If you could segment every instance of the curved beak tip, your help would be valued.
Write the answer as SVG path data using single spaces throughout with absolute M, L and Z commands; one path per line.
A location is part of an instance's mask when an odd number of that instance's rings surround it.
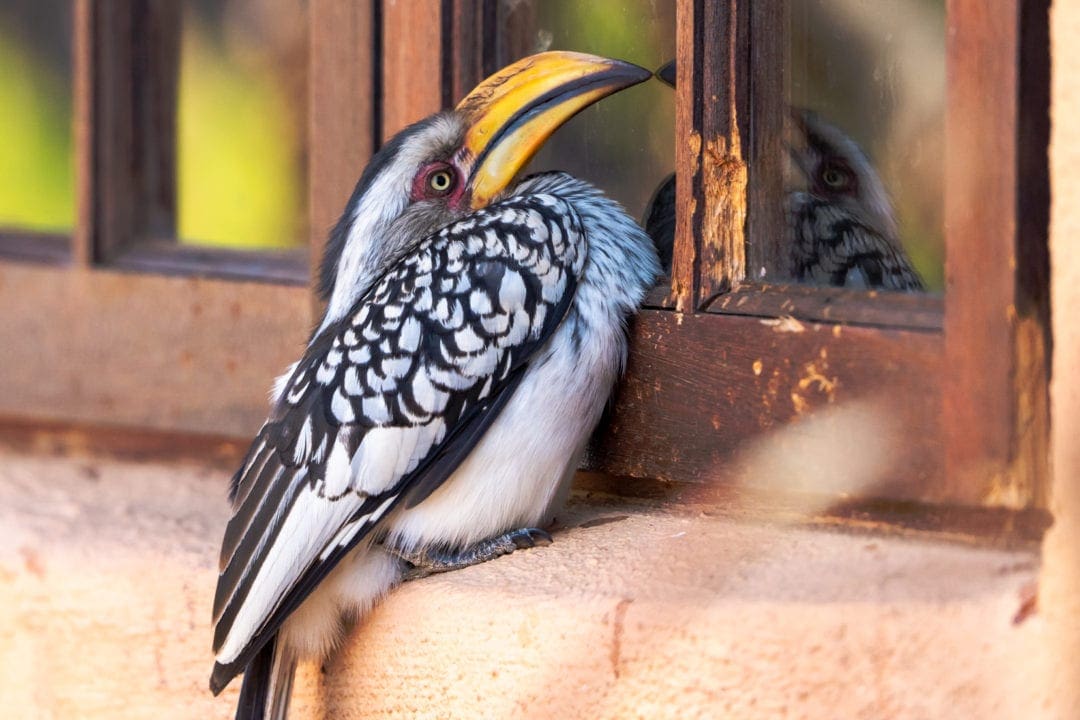
M 676 83 L 676 61 L 673 59 L 656 70 L 655 75 L 658 79 L 667 84 L 674 87 Z

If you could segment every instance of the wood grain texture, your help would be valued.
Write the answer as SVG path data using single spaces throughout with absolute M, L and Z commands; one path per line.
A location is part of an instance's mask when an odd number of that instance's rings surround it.
M 58 265 L 69 264 L 72 259 L 73 239 L 71 235 L 51 233 L 29 232 L 11 229 L 0 232 L 0 260 L 15 260 L 25 262 L 34 262 Z
M 204 278 L 226 278 L 288 285 L 309 286 L 311 273 L 307 247 L 255 251 L 184 244 L 178 244 L 171 239 L 149 239 L 140 242 L 124 250 L 109 263 L 110 269 L 178 276 L 194 276 Z
M 79 149 L 89 170 L 83 189 L 88 226 L 83 229 L 87 240 L 81 250 L 84 263 L 93 263 L 107 258 L 111 251 L 133 244 L 136 235 L 135 210 L 137 191 L 135 174 L 133 93 L 134 71 L 132 67 L 131 45 L 134 29 L 133 0 L 121 0 L 115 3 L 89 3 L 87 10 L 76 17 L 89 24 L 81 31 L 86 48 L 80 59 L 86 64 L 76 74 L 89 73 L 89 82 L 77 87 L 87 95 L 75 105 L 82 115 L 75 122 L 85 124 L 89 144 Z
M 676 85 L 674 92 L 676 105 L 675 128 L 676 220 L 670 285 L 671 295 L 664 304 L 675 307 L 682 312 L 691 312 L 696 308 L 698 251 L 697 242 L 701 227 L 701 216 L 698 206 L 700 179 L 702 140 L 700 128 L 700 104 L 695 87 L 700 73 L 700 54 L 696 49 L 701 32 L 700 3 L 693 0 L 676 0 Z
M 1020 26 L 1018 153 L 1018 191 L 1017 314 L 1022 320 L 1016 337 L 1018 365 L 1017 381 L 1014 386 L 1017 403 L 1017 456 L 1034 489 L 1033 503 L 1038 507 L 1048 508 L 1052 497 L 1050 457 L 1050 387 L 1053 339 L 1050 304 L 1051 278 L 1050 247 L 1050 218 L 1051 196 L 1050 168 L 1051 102 L 1050 0 L 1028 0 L 1021 5 Z
M 443 11 L 449 14 L 444 25 L 443 52 L 444 74 L 443 107 L 452 107 L 466 95 L 485 77 L 494 72 L 495 24 L 497 2 L 493 0 L 446 0 Z
M 249 445 L 250 438 L 245 436 L 231 437 L 91 424 L 77 424 L 60 421 L 28 421 L 0 417 L 0 452 L 28 454 L 70 459 L 73 465 L 80 461 L 89 463 L 104 459 L 180 465 L 197 464 L 231 474 L 241 465 Z
M 539 7 L 537 2 L 506 2 L 499 0 L 483 0 L 486 7 L 484 16 L 490 18 L 490 35 L 485 45 L 485 55 L 492 64 L 486 68 L 488 74 L 519 59 L 536 51 Z
M 733 487 L 822 481 L 802 489 L 809 491 L 934 502 L 978 503 L 982 497 L 970 487 L 942 484 L 942 442 L 939 406 L 943 344 L 941 334 L 851 327 L 731 316 L 693 315 L 645 310 L 635 322 L 628 373 L 618 392 L 613 410 L 590 452 L 588 468 L 616 475 L 685 482 L 720 483 Z M 785 479 L 777 463 L 795 463 L 796 477 Z M 859 471 L 851 484 L 836 485 L 853 468 Z
M 409 124 L 441 109 L 443 104 L 443 2 L 439 0 L 382 0 L 383 47 L 382 68 L 382 141 L 388 139 Z
M 375 114 L 378 110 L 375 84 L 378 65 L 374 53 L 374 9 L 372 0 L 313 0 L 309 8 L 311 36 L 309 47 L 309 114 L 308 127 L 309 159 L 309 214 L 311 265 L 313 273 L 317 271 L 329 232 L 342 212 L 364 166 L 373 153 L 375 144 Z
M 267 393 L 274 378 L 301 353 L 313 320 L 307 288 L 193 278 L 177 278 L 11 264 L 0 265 L 0 305 L 4 310 L 0 333 L 0 416 L 110 425 L 245 437 L 256 431 L 267 412 Z
M 138 201 L 135 209 L 137 228 L 142 236 L 175 237 L 178 188 L 177 153 L 177 123 L 179 98 L 181 23 L 182 3 L 139 0 L 136 4 L 131 53 L 133 104 L 135 115 L 134 152 Z M 102 42 L 115 42 L 115 38 L 102 38 Z
M 1034 257 L 1045 256 L 1046 233 L 1019 236 L 1024 179 L 1019 172 L 1021 52 L 1019 0 L 1006 0 L 991 14 L 975 0 L 950 0 L 948 7 L 948 85 L 946 131 L 946 293 L 943 425 L 947 438 L 946 479 L 950 488 L 980 485 L 984 502 L 1012 507 L 1027 507 L 1043 494 L 1039 489 L 1045 469 L 1045 443 L 1027 433 L 1045 434 L 1046 315 L 1024 297 L 1019 281 Z M 1024 108 L 1023 112 L 1042 112 L 1041 108 Z M 1025 250 L 1041 246 L 1042 253 Z
M 777 318 L 790 316 L 802 320 L 834 322 L 856 325 L 941 331 L 943 321 L 944 305 L 942 296 L 917 293 L 866 291 L 806 285 L 773 285 L 755 283 L 741 285 L 734 290 L 719 296 L 705 308 L 707 312 Z
M 73 8 L 73 137 L 76 215 L 71 241 L 71 258 L 74 263 L 84 267 L 90 264 L 93 258 L 94 192 L 94 130 L 93 115 L 94 61 L 94 11 L 95 3 L 91 0 L 75 0 Z
M 786 111 L 786 89 L 784 85 L 786 37 L 784 19 L 784 2 L 751 2 L 748 10 L 750 14 L 749 41 L 750 106 L 751 124 L 748 152 L 749 177 L 748 186 L 746 277 L 754 281 L 782 281 L 790 276 L 787 265 L 787 230 L 784 218 L 783 164 L 786 152 L 783 141 L 783 115 Z
M 701 73 L 695 102 L 701 103 L 701 184 L 696 204 L 701 208 L 698 287 L 695 306 L 700 308 L 717 296 L 730 290 L 746 277 L 746 238 L 748 200 L 749 94 L 749 2 L 738 0 L 703 3 L 701 18 L 704 26 L 698 34 Z
M 747 153 L 750 146 L 749 51 L 751 5 L 742 0 L 708 3 L 683 0 L 676 5 L 677 32 L 676 133 L 676 232 L 672 273 L 672 300 L 678 309 L 685 312 L 701 308 L 742 281 L 746 275 L 748 187 Z

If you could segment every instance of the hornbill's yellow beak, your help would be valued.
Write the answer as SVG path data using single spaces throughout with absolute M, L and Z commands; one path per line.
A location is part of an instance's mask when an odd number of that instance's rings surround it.
M 504 68 L 479 84 L 456 108 L 466 117 L 467 129 L 463 148 L 464 160 L 471 163 L 469 182 L 472 209 L 484 207 L 503 191 L 553 132 L 579 111 L 609 94 L 642 82 L 652 76 L 650 72 L 633 64 L 580 53 L 553 51 L 527 57 Z

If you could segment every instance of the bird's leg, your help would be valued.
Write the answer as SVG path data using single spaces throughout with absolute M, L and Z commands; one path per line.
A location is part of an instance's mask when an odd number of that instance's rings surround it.
M 456 570 L 485 562 L 510 553 L 516 550 L 549 545 L 552 541 L 550 534 L 540 528 L 520 528 L 481 541 L 460 550 L 449 550 L 431 547 L 408 550 L 390 546 L 385 547 L 389 552 L 405 561 L 408 565 L 403 575 L 403 581 L 415 580 L 433 574 Z

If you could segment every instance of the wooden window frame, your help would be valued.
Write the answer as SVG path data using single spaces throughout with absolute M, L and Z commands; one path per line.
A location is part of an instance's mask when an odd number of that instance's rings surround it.
M 677 137 L 687 139 L 676 146 L 679 214 L 669 312 L 645 311 L 638 322 L 630 371 L 608 432 L 595 450 L 596 466 L 612 473 L 695 482 L 723 476 L 739 449 L 760 434 L 830 403 L 885 395 L 896 418 L 894 445 L 905 452 L 872 494 L 891 499 L 1020 510 L 1045 508 L 1048 356 L 1047 284 L 1049 55 L 1047 50 L 1048 4 L 1043 0 L 1012 0 L 993 14 L 967 0 L 948 0 L 947 54 L 948 70 L 946 166 L 947 298 L 763 285 L 746 281 L 744 250 L 749 232 L 752 268 L 761 265 L 779 231 L 766 226 L 778 201 L 778 129 L 783 97 L 778 28 L 782 20 L 782 2 L 678 0 Z M 806 392 L 810 373 L 828 375 L 830 389 Z M 758 359 L 773 372 L 754 370 Z M 997 148 L 992 166 L 985 148 Z
M 675 92 L 679 215 L 671 286 L 657 290 L 633 326 L 629 368 L 608 418 L 588 453 L 587 468 L 610 476 L 705 489 L 737 485 L 732 463 L 748 442 L 832 403 L 884 396 L 895 419 L 892 441 L 905 452 L 872 495 L 902 501 L 1041 513 L 1045 508 L 1048 354 L 1047 254 L 1049 97 L 1048 0 L 1011 0 L 991 14 L 973 0 L 948 0 L 946 298 L 866 293 L 749 281 L 747 270 L 777 256 L 781 234 L 770 215 L 780 191 L 776 160 L 782 97 L 782 0 L 676 0 L 679 86 Z M 309 198 L 310 255 L 300 286 L 287 261 L 260 254 L 261 267 L 238 280 L 230 262 L 251 269 L 250 261 L 207 250 L 180 261 L 172 249 L 129 240 L 154 222 L 135 219 L 122 200 L 161 186 L 123 169 L 137 143 L 116 109 L 132 87 L 99 87 L 102 67 L 138 69 L 132 53 L 113 47 L 126 22 L 91 0 L 76 0 L 76 131 L 78 218 L 70 253 L 56 250 L 64 240 L 0 242 L 9 257 L 42 251 L 49 263 L 0 262 L 0 301 L 9 319 L 0 329 L 8 367 L 24 369 L 0 374 L 0 414 L 244 437 L 263 419 L 267 381 L 294 359 L 319 311 L 309 281 L 326 237 L 374 146 L 408 123 L 452 103 L 494 68 L 498 5 L 494 0 L 312 0 L 310 5 Z M 997 148 L 992 167 L 986 147 Z

